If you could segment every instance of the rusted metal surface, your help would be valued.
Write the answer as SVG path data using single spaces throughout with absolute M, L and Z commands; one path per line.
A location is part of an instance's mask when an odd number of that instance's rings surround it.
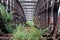
M 37 4 L 36 10 L 34 18 L 35 24 L 35 26 L 38 26 L 44 28 L 48 26 L 48 14 L 46 9 L 49 9 L 47 8 L 48 4 L 47 6 L 47 0 L 39 0 Z
M 56 14 L 58 14 L 59 2 L 58 0 L 57 1 L 55 0 L 54 6 L 52 3 L 54 2 L 50 0 L 39 0 L 38 4 L 37 2 L 36 12 L 34 18 L 35 16 L 35 21 L 34 19 L 36 26 L 42 26 L 42 24 L 45 28 L 45 26 L 48 27 L 51 23 L 50 24 L 51 21 L 50 20 L 53 16 L 53 21 L 54 25 L 56 25 L 56 21 L 58 20 L 55 20 L 59 17 L 57 17 L 58 15 Z M 52 5 L 53 5 L 53 6 L 52 7 Z M 53 10 L 53 11 L 52 12 L 52 10 Z M 42 16 L 43 16 L 43 17 L 42 18 Z
M 51 39 L 52 37 L 53 40 L 57 40 L 59 38 L 56 38 L 57 34 L 58 32 L 59 34 L 58 29 L 58 22 L 59 24 L 58 19 L 58 14 L 59 2 L 60 0 L 59 1 L 57 0 L 44 0 L 46 1 L 42 0 L 43 1 L 40 0 L 38 3 L 36 10 L 35 17 L 35 26 L 39 26 L 40 28 L 44 27 L 42 28 L 51 27 L 48 29 L 50 29 L 48 34 L 50 35 L 46 36 Z M 43 16 L 42 17 L 42 15 L 43 15 Z M 44 17 L 44 15 L 45 15 L 45 16 Z M 44 18 L 45 18 L 45 19 L 44 20 Z
M 14 10 L 15 14 L 14 15 L 15 19 L 13 19 L 19 22 L 22 23 L 26 22 L 25 15 L 21 5 L 19 4 L 21 3 L 16 0 L 14 6 Z

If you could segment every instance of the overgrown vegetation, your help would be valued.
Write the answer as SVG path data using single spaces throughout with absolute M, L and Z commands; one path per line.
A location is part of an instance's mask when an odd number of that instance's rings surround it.
M 41 40 L 42 35 L 45 33 L 45 30 L 41 30 L 40 28 L 40 30 L 33 27 L 24 27 L 24 25 L 20 25 L 22 24 L 18 25 L 14 32 L 13 33 L 13 40 Z
M 0 5 L 0 10 L 3 21 L 3 23 L 5 26 L 6 30 L 10 33 L 11 33 L 13 29 L 12 25 L 13 27 L 12 19 L 13 21 L 13 12 L 8 13 L 3 5 Z
M 17 23 L 14 27 L 14 23 L 12 22 L 13 18 L 13 12 L 8 13 L 8 12 L 5 11 L 5 7 L 1 5 L 0 4 L 0 9 L 3 21 L 3 22 L 5 26 L 7 31 L 13 35 L 13 40 L 41 40 L 41 36 L 45 33 L 45 30 L 40 29 L 40 30 L 34 27 L 34 22 L 30 21 L 27 21 L 26 24 L 30 27 L 25 27 L 25 23 L 24 25 L 20 24 L 18 25 Z
M 35 26 L 34 25 L 34 22 L 32 21 L 27 21 L 26 24 L 31 27 Z
M 25 27 L 25 25 L 20 25 L 22 24 L 16 25 L 16 28 L 12 34 L 13 34 L 13 40 L 42 40 L 42 36 L 46 31 L 48 29 L 41 30 L 43 29 L 38 29 L 34 27 L 34 22 L 30 21 L 27 21 L 26 24 L 30 27 Z M 46 40 L 46 39 L 47 38 L 43 39 Z

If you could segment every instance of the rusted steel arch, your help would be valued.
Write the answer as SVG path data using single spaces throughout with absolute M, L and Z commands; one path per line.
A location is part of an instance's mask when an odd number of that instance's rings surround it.
M 23 12 L 24 18 L 25 16 L 25 15 L 22 7 L 20 1 L 16 0 L 16 4 L 17 3 L 20 5 L 21 9 Z
M 51 14 L 51 5 L 50 5 L 50 2 L 51 0 L 38 0 L 37 7 L 36 7 L 36 12 L 35 12 L 35 25 L 38 26 L 40 25 L 41 26 L 41 25 L 44 25 L 44 26 L 49 27 L 50 24 L 50 17 L 51 15 L 50 14 Z M 56 20 L 57 16 L 58 16 L 57 13 L 58 13 L 58 8 L 59 8 L 59 5 L 58 2 L 55 0 L 57 2 L 54 4 L 53 12 L 54 14 L 53 14 L 54 15 L 54 19 L 53 20 L 54 20 L 54 25 L 56 25 L 57 20 Z M 45 16 L 42 18 L 43 15 Z M 44 18 L 45 17 L 45 19 Z M 60 0 L 59 0 L 60 1 Z M 60 2 L 59 3 L 60 3 Z M 56 5 L 57 5 L 57 6 Z M 56 6 L 56 7 L 55 6 Z M 43 20 L 43 21 L 42 21 Z M 44 21 L 45 20 L 45 21 Z
M 41 28 L 45 28 L 48 24 L 49 23 L 45 21 L 48 21 L 46 15 L 47 15 L 46 11 L 47 11 L 45 6 L 46 6 L 47 1 L 45 0 L 38 0 L 38 3 L 37 4 L 35 13 L 34 18 L 35 26 L 37 26 Z
M 21 20 L 21 23 L 25 23 L 26 22 L 25 15 L 22 7 L 19 1 L 17 0 L 15 2 L 20 6 L 20 10 L 17 11 L 20 12 L 18 13 L 21 16 L 22 19 L 20 19 Z M 19 9 L 18 6 L 16 8 Z M 15 11 L 15 14 L 17 10 Z M 20 13 L 20 14 L 19 13 Z
M 48 33 L 50 34 L 46 36 L 51 39 L 52 38 L 54 40 L 58 39 L 59 36 L 60 36 L 60 33 L 58 32 L 58 8 L 59 8 L 59 2 L 60 0 L 58 1 L 58 0 L 50 0 L 48 3 L 50 3 L 50 4 L 48 5 L 48 13 L 50 14 L 48 16 L 49 16 L 49 24 L 50 26 L 49 26 L 50 28 L 49 28 L 49 32 Z M 54 36 L 55 37 L 55 39 L 51 37 Z M 53 1 L 52 5 L 51 5 L 51 2 Z M 56 38 L 57 35 L 57 38 Z M 52 20 L 54 20 L 52 21 Z M 59 33 L 59 34 L 58 34 Z M 59 36 L 58 35 L 59 35 Z
M 37 19 L 38 7 L 40 5 L 38 5 L 40 1 L 41 0 L 38 0 L 35 11 L 34 18 L 34 23 L 37 28 L 38 23 L 37 25 Z
M 36 16 L 37 18 L 36 14 L 37 16 L 36 10 L 37 12 L 37 8 L 39 1 L 40 0 L 38 0 L 35 11 L 34 18 L 34 22 L 35 28 L 37 26 L 36 22 L 37 23 L 36 19 L 37 20 Z
M 54 15 L 54 25 L 58 24 L 56 23 L 58 20 L 58 12 L 59 6 L 59 2 L 55 2 L 53 11 Z

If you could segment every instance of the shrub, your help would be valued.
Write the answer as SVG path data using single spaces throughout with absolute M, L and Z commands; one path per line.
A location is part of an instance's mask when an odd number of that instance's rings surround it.
M 13 35 L 13 40 L 40 40 L 42 35 L 46 32 L 45 31 L 40 29 L 40 30 L 33 27 L 24 27 L 24 26 L 20 24 L 20 25 L 15 26 L 18 27 L 14 30 Z
M 26 24 L 31 27 L 34 27 L 34 22 L 32 21 L 27 21 Z
M 13 21 L 13 12 L 10 12 L 8 13 L 3 5 L 0 5 L 0 10 L 3 21 L 3 23 L 5 26 L 6 30 L 10 33 L 11 33 L 13 29 L 12 25 L 13 27 L 12 19 Z

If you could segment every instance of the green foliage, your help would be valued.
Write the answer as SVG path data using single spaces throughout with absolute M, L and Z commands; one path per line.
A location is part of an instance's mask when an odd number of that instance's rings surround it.
M 18 27 L 14 30 L 13 35 L 13 40 L 40 40 L 42 35 L 46 32 L 43 30 L 39 30 L 33 27 L 24 27 L 24 25 L 20 25 L 22 24 L 15 26 Z
M 34 27 L 34 22 L 32 21 L 27 21 L 26 24 L 32 27 Z
M 4 6 L 0 5 L 0 9 L 2 17 L 4 22 L 7 23 L 9 21 L 10 23 L 12 19 L 13 21 L 13 12 L 8 13 L 7 11 L 6 13 L 6 10 Z
M 0 5 L 0 10 L 3 21 L 4 24 L 8 32 L 12 32 L 13 28 L 12 29 L 13 24 L 12 26 L 13 22 L 12 24 L 13 16 L 13 12 L 8 13 L 3 5 Z
M 15 28 L 16 27 L 12 25 L 15 25 L 11 23 L 7 23 L 6 25 L 5 23 L 6 28 L 9 33 L 12 33 Z

